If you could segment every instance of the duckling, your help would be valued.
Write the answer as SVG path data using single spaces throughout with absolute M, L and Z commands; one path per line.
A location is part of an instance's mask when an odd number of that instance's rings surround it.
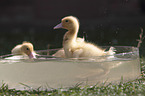
M 35 54 L 36 55 L 36 53 L 34 51 L 32 43 L 24 41 L 23 43 L 15 46 L 11 51 L 12 54 L 15 55 L 26 55 L 31 59 L 32 58 L 36 58 Z
M 79 22 L 77 18 L 73 16 L 66 16 L 68 17 L 64 17 L 61 21 L 61 23 L 55 26 L 54 29 L 63 28 L 68 30 L 65 34 L 63 38 L 63 47 L 65 52 L 65 56 L 69 58 L 74 58 L 85 57 L 98 56 L 102 56 L 106 54 L 104 51 L 106 50 L 102 49 L 95 45 L 91 43 L 83 41 L 84 42 L 78 42 L 77 40 L 77 36 L 79 28 Z
M 52 56 L 64 58 L 66 58 L 64 50 L 64 48 L 62 48 L 59 50 L 54 54 Z M 76 42 L 84 42 L 84 38 L 79 38 L 79 36 L 76 40 L 78 41 Z

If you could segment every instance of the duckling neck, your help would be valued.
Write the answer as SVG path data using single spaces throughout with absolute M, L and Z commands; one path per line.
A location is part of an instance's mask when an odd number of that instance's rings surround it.
M 63 40 L 63 44 L 68 43 L 66 42 L 71 43 L 75 43 L 76 41 L 78 30 L 79 29 L 73 30 L 75 29 L 71 30 L 70 30 L 67 32 L 66 33 L 64 36 Z

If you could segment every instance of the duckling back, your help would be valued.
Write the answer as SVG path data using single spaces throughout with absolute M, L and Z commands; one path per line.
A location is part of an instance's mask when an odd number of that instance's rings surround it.
M 12 54 L 17 55 L 23 54 L 21 50 L 21 46 L 23 45 L 18 45 L 14 47 L 11 51 Z
M 83 42 L 85 43 L 82 48 L 83 49 L 83 53 L 79 56 L 84 57 L 97 56 L 102 56 L 104 54 L 104 50 L 95 45 L 91 43 Z
M 65 44 L 67 45 L 64 44 L 65 53 L 67 57 L 72 58 L 86 57 L 99 56 L 105 55 L 104 54 L 104 50 L 100 48 L 99 47 L 94 45 L 95 44 L 90 43 L 83 41 L 85 42 L 80 41 L 78 42 L 75 43 L 75 42 L 71 44 Z

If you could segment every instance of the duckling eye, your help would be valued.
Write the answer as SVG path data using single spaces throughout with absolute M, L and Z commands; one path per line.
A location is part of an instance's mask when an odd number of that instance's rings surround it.
M 65 20 L 65 22 L 69 22 L 69 20 Z
M 29 48 L 26 48 L 26 50 L 29 50 Z

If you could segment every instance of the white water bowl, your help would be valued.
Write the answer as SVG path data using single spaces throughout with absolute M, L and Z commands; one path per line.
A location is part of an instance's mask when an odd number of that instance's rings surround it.
M 24 89 L 25 86 L 23 84 L 27 85 L 33 88 L 37 88 L 41 86 L 44 88 L 54 88 L 67 87 L 71 87 L 79 83 L 83 85 L 94 85 L 99 82 L 120 82 L 121 78 L 125 81 L 133 80 L 140 76 L 140 67 L 139 52 L 138 48 L 130 46 L 114 46 L 116 53 L 114 56 L 103 56 L 87 58 L 81 58 L 77 59 L 71 58 L 70 59 L 64 58 L 55 58 L 50 56 L 44 55 L 43 55 L 37 59 L 31 60 L 33 59 L 21 59 L 23 60 L 16 59 L 18 60 L 6 59 L 4 58 L 0 60 L 0 81 L 6 83 L 10 88 L 23 89 Z M 49 54 L 53 53 L 55 53 L 49 50 Z M 110 47 L 106 47 L 104 48 L 108 48 Z M 42 53 L 46 53 L 48 52 L 44 52 Z

